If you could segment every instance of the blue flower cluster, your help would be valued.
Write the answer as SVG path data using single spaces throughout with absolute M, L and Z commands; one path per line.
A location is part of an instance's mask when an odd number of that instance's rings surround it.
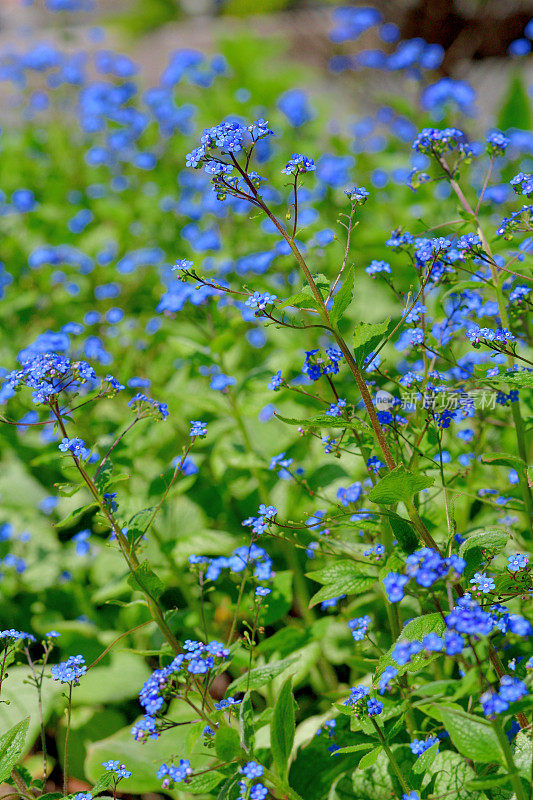
M 187 782 L 193 774 L 193 771 L 189 759 L 180 759 L 178 766 L 163 764 L 159 767 L 156 774 L 158 779 L 162 780 L 162 789 L 168 789 L 173 787 L 175 783 Z
M 68 452 L 72 453 L 76 458 L 84 460 L 88 458 L 90 454 L 89 450 L 86 446 L 84 441 L 80 438 L 75 438 L 69 439 L 64 437 L 58 446 L 60 451 L 65 453 Z
M 437 744 L 439 740 L 436 736 L 430 736 L 424 740 L 414 739 L 410 744 L 411 752 L 415 755 L 419 756 L 435 744 Z
M 106 771 L 114 773 L 117 781 L 122 779 L 126 779 L 132 776 L 133 773 L 127 769 L 125 765 L 118 760 L 111 760 L 103 762 L 102 766 L 106 769 Z
M 356 641 L 360 641 L 363 640 L 369 627 L 371 623 L 370 617 L 366 614 L 365 616 L 349 620 L 348 626 L 352 632 L 353 639 Z
M 264 769 L 262 765 L 254 761 L 250 761 L 243 765 L 239 771 L 243 775 L 243 779 L 239 781 L 239 797 L 251 800 L 264 800 L 268 793 L 267 787 L 262 783 L 256 780 L 263 776 Z
M 157 401 L 139 392 L 128 402 L 128 406 L 132 408 L 139 418 L 143 418 L 152 417 L 161 420 L 165 420 L 168 416 L 168 405 Z
M 176 694 L 179 684 L 189 684 L 193 676 L 204 675 L 214 668 L 225 662 L 229 657 L 229 651 L 222 643 L 215 641 L 205 644 L 198 641 L 186 640 L 183 645 L 184 652 L 176 656 L 168 666 L 155 670 L 145 682 L 139 693 L 139 702 L 147 714 L 133 726 L 131 733 L 137 741 L 144 741 L 148 738 L 158 738 L 160 728 L 164 725 L 164 719 L 158 719 L 164 715 L 164 711 L 170 699 Z
M 264 549 L 251 542 L 251 544 L 236 548 L 230 556 L 222 556 L 214 558 L 194 555 L 189 556 L 189 563 L 194 566 L 199 565 L 207 565 L 204 576 L 205 580 L 216 581 L 225 569 L 236 574 L 243 572 L 249 564 L 254 566 L 253 576 L 260 581 L 270 580 L 273 576 L 272 567 L 272 560 Z
M 317 381 L 322 376 L 333 375 L 339 373 L 339 363 L 343 357 L 341 352 L 336 348 L 332 347 L 328 347 L 325 352 L 327 357 L 317 356 L 319 349 L 314 349 L 310 351 L 306 351 L 302 373 L 308 377 L 312 381 Z
M 78 684 L 81 677 L 86 674 L 87 670 L 85 660 L 81 654 L 75 656 L 71 656 L 65 661 L 51 667 L 51 675 L 53 679 L 62 683 L 68 683 L 74 686 Z
M 292 158 L 288 161 L 286 165 L 282 170 L 283 174 L 291 175 L 291 174 L 296 176 L 301 173 L 304 173 L 316 170 L 316 165 L 312 159 L 301 154 L 293 154 Z
M 267 506 L 264 504 L 260 504 L 258 511 L 258 516 L 248 518 L 242 522 L 243 526 L 252 528 L 252 534 L 259 535 L 265 532 L 277 513 L 277 508 L 273 506 Z
M 484 327 L 485 328 L 477 327 L 466 330 L 466 336 L 469 341 L 476 345 L 483 341 L 484 342 L 495 342 L 504 344 L 509 341 L 514 341 L 516 338 L 512 332 L 505 328 L 492 329 Z
M 408 556 L 405 561 L 405 574 L 389 573 L 383 580 L 386 591 L 390 602 L 399 602 L 404 596 L 404 588 L 411 579 L 415 580 L 418 585 L 428 588 L 441 578 L 449 578 L 455 583 L 466 568 L 466 561 L 460 557 L 453 554 L 444 558 L 435 550 L 426 547 L 418 550 Z
M 344 705 L 349 706 L 356 717 L 364 715 L 370 716 L 376 716 L 381 714 L 383 710 L 383 703 L 375 698 L 371 697 L 368 698 L 370 691 L 368 687 L 363 685 L 358 685 L 351 688 L 349 697 L 344 701 Z M 362 702 L 367 696 L 366 705 Z
M 528 694 L 528 690 L 524 682 L 510 675 L 503 675 L 500 680 L 499 691 L 488 690 L 481 695 L 480 700 L 485 716 L 492 718 L 508 710 L 510 703 L 517 701 Z
M 86 361 L 73 361 L 66 356 L 55 353 L 32 353 L 29 358 L 22 363 L 21 369 L 10 372 L 6 377 L 2 388 L 9 390 L 11 394 L 2 393 L 5 400 L 18 388 L 23 385 L 32 389 L 32 399 L 35 404 L 42 404 L 54 402 L 60 393 L 68 390 L 74 392 L 82 385 L 90 381 L 96 381 L 96 376 L 92 367 Z

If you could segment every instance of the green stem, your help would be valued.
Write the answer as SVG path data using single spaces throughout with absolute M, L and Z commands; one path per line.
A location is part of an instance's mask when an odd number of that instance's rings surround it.
M 65 738 L 63 772 L 63 793 L 65 797 L 68 793 L 68 749 L 70 732 L 71 720 L 72 698 L 72 681 L 69 685 L 69 692 L 67 714 L 67 725 Z
M 519 772 L 514 762 L 513 756 L 509 742 L 505 733 L 499 720 L 496 719 L 492 721 L 492 726 L 497 736 L 507 766 L 509 777 L 511 781 L 516 798 L 516 800 L 527 800 L 526 793 L 520 777 Z
M 473 217 L 483 248 L 489 257 L 489 264 L 502 326 L 509 329 L 509 319 L 508 315 L 497 266 L 495 262 L 491 248 L 482 228 L 477 213 L 472 208 L 459 185 L 451 176 L 446 164 L 441 160 L 441 165 L 450 178 L 450 184 L 464 210 Z M 524 424 L 521 413 L 519 402 L 511 403 L 512 413 L 519 455 L 525 465 L 529 464 L 525 437 Z M 530 531 L 533 536 L 533 500 L 524 465 L 524 469 L 520 471 L 520 484 Z M 514 365 L 514 360 L 512 356 L 508 356 L 509 367 Z
M 120 548 L 131 574 L 139 585 L 139 589 L 143 594 L 153 620 L 157 625 L 166 640 L 176 654 L 181 651 L 180 645 L 166 622 L 162 611 L 156 600 L 149 595 L 138 582 L 135 576 L 135 570 L 139 566 L 139 562 L 127 539 L 98 491 L 94 482 L 87 472 L 79 459 L 71 452 L 75 465 L 92 495 L 96 503 L 107 520 L 116 537 Z M 57 403 L 51 407 L 64 437 L 69 438 Z
M 287 798 L 287 800 L 304 800 L 301 796 L 271 771 L 265 768 L 263 773 L 265 777 L 274 788 L 281 793 L 283 798 Z
M 404 793 L 409 794 L 410 790 L 400 769 L 392 751 L 388 745 L 383 734 L 382 730 L 374 718 L 375 717 L 369 717 L 376 731 L 382 746 L 401 786 Z

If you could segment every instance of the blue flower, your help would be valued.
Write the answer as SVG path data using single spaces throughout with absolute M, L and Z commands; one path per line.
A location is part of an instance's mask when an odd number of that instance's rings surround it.
M 54 680 L 75 685 L 79 684 L 79 678 L 86 674 L 87 669 L 84 658 L 80 655 L 71 656 L 65 661 L 51 667 L 51 675 Z
M 529 558 L 527 555 L 520 553 L 516 553 L 516 554 L 508 556 L 508 568 L 511 572 L 515 572 L 520 570 L 526 568 L 529 560 Z
M 201 421 L 195 420 L 197 421 L 191 420 L 191 424 L 190 433 L 189 432 L 190 437 L 200 437 L 202 438 L 206 436 L 207 432 L 207 423 Z
M 478 572 L 474 574 L 474 576 L 469 582 L 474 585 L 476 589 L 485 594 L 491 592 L 495 587 L 495 582 L 493 578 L 486 575 L 486 573 L 480 573 Z
M 383 580 L 384 585 L 388 598 L 390 602 L 398 602 L 404 598 L 404 588 L 409 580 L 409 576 L 403 575 L 396 573 L 388 573 Z

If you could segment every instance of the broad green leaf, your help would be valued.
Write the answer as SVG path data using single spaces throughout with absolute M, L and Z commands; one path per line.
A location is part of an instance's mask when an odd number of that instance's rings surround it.
M 501 108 L 498 118 L 498 127 L 505 131 L 511 128 L 516 128 L 524 130 L 530 130 L 531 126 L 531 116 L 530 103 L 526 87 L 524 84 L 523 77 L 519 71 L 515 71 L 511 77 Z
M 381 745 L 364 755 L 360 761 L 358 766 L 358 770 L 365 770 L 373 766 L 376 762 L 382 750 Z
M 384 322 L 376 323 L 368 323 L 360 322 L 356 328 L 354 334 L 354 357 L 358 366 L 362 369 L 366 357 L 375 350 L 389 330 L 391 325 L 389 317 Z
M 71 512 L 59 522 L 54 523 L 54 527 L 59 529 L 71 527 L 84 515 L 93 508 L 98 508 L 98 504 L 96 502 L 92 502 L 83 506 L 79 507 Z
M 510 776 L 499 774 L 497 775 L 490 775 L 483 777 L 477 778 L 467 781 L 466 788 L 477 790 L 490 790 L 506 784 L 510 782 Z
M 372 588 L 376 581 L 376 578 L 360 573 L 351 572 L 329 584 L 323 586 L 310 600 L 309 607 L 311 608 L 322 602 L 342 595 L 361 594 Z
M 253 753 L 254 747 L 255 734 L 254 725 L 254 711 L 249 692 L 243 698 L 239 710 L 239 716 L 241 747 L 249 753 Z
M 525 470 L 527 466 L 519 456 L 505 453 L 488 453 L 481 456 L 482 463 L 493 464 L 497 466 L 507 466 L 515 468 L 517 471 L 521 471 Z
M 419 756 L 412 768 L 413 772 L 416 774 L 421 774 L 427 771 L 431 766 L 438 753 L 440 743 L 436 742 Z
M 289 570 L 283 570 L 275 573 L 271 588 L 271 593 L 264 598 L 261 605 L 260 619 L 262 626 L 271 625 L 279 620 L 290 610 L 293 600 L 293 572 Z
M 390 512 L 387 515 L 389 521 L 395 538 L 398 542 L 399 546 L 404 553 L 411 554 L 417 547 L 419 543 L 418 537 L 410 521 L 405 519 L 397 514 Z
M 300 656 L 296 655 L 285 659 L 252 669 L 249 673 L 246 673 L 233 681 L 227 689 L 227 693 L 232 694 L 239 691 L 245 691 L 260 688 L 284 672 L 286 669 L 299 660 Z
M 274 708 L 270 729 L 271 733 L 271 747 L 272 755 L 280 777 L 285 780 L 295 734 L 295 725 L 294 702 L 292 692 L 292 677 L 289 677 L 283 684 Z
M 148 560 L 143 560 L 128 578 L 129 585 L 134 589 L 140 589 L 154 599 L 158 598 L 164 590 L 164 585 L 150 567 Z
M 403 465 L 399 465 L 383 477 L 376 486 L 372 488 L 368 495 L 369 499 L 376 503 L 385 505 L 394 504 L 401 501 L 408 502 L 420 491 L 433 485 L 434 479 L 426 476 L 409 472 Z
M 241 778 L 242 777 L 238 774 L 231 776 L 222 786 L 219 791 L 217 795 L 217 800 L 236 800 L 239 794 L 238 785 Z
M 3 734 L 0 738 L 0 783 L 6 781 L 9 777 L 13 768 L 23 752 L 27 734 L 30 718 L 26 717 Z
M 230 761 L 237 757 L 241 753 L 239 732 L 236 729 L 225 724 L 221 724 L 216 732 L 214 741 L 215 745 L 215 750 L 218 758 L 222 761 Z
M 28 666 L 14 666 L 9 669 L 8 678 L 3 681 L 0 708 L 0 731 L 6 731 L 13 726 L 22 717 L 29 714 L 29 722 L 23 754 L 26 755 L 40 734 L 40 725 L 37 693 L 34 686 L 28 684 Z M 50 717 L 62 691 L 61 685 L 51 679 L 45 679 L 43 686 L 43 716 L 46 722 Z
M 219 786 L 224 779 L 225 776 L 221 773 L 216 771 L 211 771 L 201 775 L 194 776 L 186 783 L 186 793 L 194 795 L 198 794 L 207 795 L 214 789 Z
M 502 762 L 503 757 L 497 737 L 490 724 L 465 712 L 449 706 L 441 705 L 439 709 L 443 723 L 455 747 L 462 755 L 475 761 L 484 763 L 497 761 Z
M 482 792 L 467 788 L 469 781 L 475 778 L 475 772 L 461 755 L 447 749 L 436 756 L 431 767 L 431 773 L 424 776 L 424 783 L 429 780 L 432 774 L 434 782 L 431 794 L 434 797 L 446 797 L 452 800 L 487 800 L 487 796 Z
M 352 300 L 354 287 L 355 265 L 352 264 L 346 271 L 344 275 L 344 279 L 340 288 L 337 292 L 334 299 L 333 305 L 330 312 L 330 318 L 333 325 L 336 326 L 346 310 L 349 306 Z
M 493 554 L 499 553 L 507 544 L 509 537 L 508 532 L 503 529 L 495 528 L 475 533 L 469 536 L 461 545 L 459 549 L 459 555 L 463 557 L 470 551 L 475 548 L 481 550 L 485 550 Z
M 367 574 L 371 577 L 377 577 L 377 571 L 375 567 L 369 564 L 368 566 L 344 560 L 345 561 L 336 561 L 319 570 L 316 570 L 306 573 L 307 577 L 321 584 L 327 584 L 341 580 L 350 577 L 358 577 L 363 574 Z

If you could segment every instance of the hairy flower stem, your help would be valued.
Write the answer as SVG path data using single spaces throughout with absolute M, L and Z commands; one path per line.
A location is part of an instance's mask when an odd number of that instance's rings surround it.
M 444 160 L 440 158 L 439 162 L 449 178 L 451 186 L 465 212 L 472 216 L 475 225 L 484 250 L 488 256 L 490 269 L 502 326 L 509 329 L 509 318 L 502 290 L 497 266 L 494 260 L 492 250 L 479 221 L 478 210 L 474 211 L 459 185 L 452 176 Z M 518 452 L 524 464 L 529 464 L 523 421 L 519 401 L 511 403 L 511 407 L 517 443 Z M 533 535 L 533 499 L 526 473 L 526 466 L 519 473 L 521 491 L 525 506 L 526 515 L 531 535 Z M 514 358 L 509 354 L 508 359 L 509 366 L 513 366 Z
M 331 332 L 344 357 L 353 376 L 370 419 L 371 426 L 388 468 L 392 470 L 397 466 L 377 416 L 377 413 L 363 375 L 355 360 L 351 351 L 341 334 L 332 325 L 327 308 L 320 292 L 302 255 L 295 242 L 289 235 L 281 223 L 258 196 L 252 184 L 253 190 L 258 199 L 257 203 L 279 231 L 291 249 L 304 274 L 320 310 L 321 315 L 327 327 Z M 408 506 L 409 516 L 418 534 L 426 545 L 439 551 L 439 548 L 427 530 L 413 503 Z
M 500 722 L 498 718 L 492 721 L 492 726 L 497 736 L 506 764 L 510 780 L 515 794 L 516 800 L 527 800 L 526 792 L 521 780 L 519 772 L 514 762 L 512 751 L 509 742 Z
M 101 496 L 93 480 L 85 469 L 79 458 L 71 453 L 75 465 L 94 499 L 115 535 L 121 551 L 131 573 L 144 597 L 153 620 L 159 628 L 163 636 L 176 654 L 181 651 L 180 645 L 165 620 L 163 612 L 158 603 L 139 583 L 136 577 L 136 570 L 139 566 L 139 562 L 121 528 L 114 518 L 112 513 Z M 57 401 L 51 408 L 64 437 L 69 438 L 61 414 Z
M 386 741 L 381 728 L 373 717 L 369 718 L 373 725 L 379 738 L 381 744 L 385 752 L 393 770 L 405 794 L 409 794 L 410 790 L 404 777 L 400 769 L 392 751 Z
M 65 739 L 64 751 L 63 774 L 63 793 L 66 797 L 68 793 L 68 751 L 70 731 L 71 722 L 72 700 L 72 691 L 73 685 L 71 681 L 69 684 L 69 691 L 67 713 L 67 723 Z
M 285 798 L 288 800 L 304 800 L 301 796 L 286 783 L 280 779 L 277 775 L 268 769 L 264 769 L 263 773 L 265 777 L 273 787 L 277 791 L 280 793 L 280 797 Z

